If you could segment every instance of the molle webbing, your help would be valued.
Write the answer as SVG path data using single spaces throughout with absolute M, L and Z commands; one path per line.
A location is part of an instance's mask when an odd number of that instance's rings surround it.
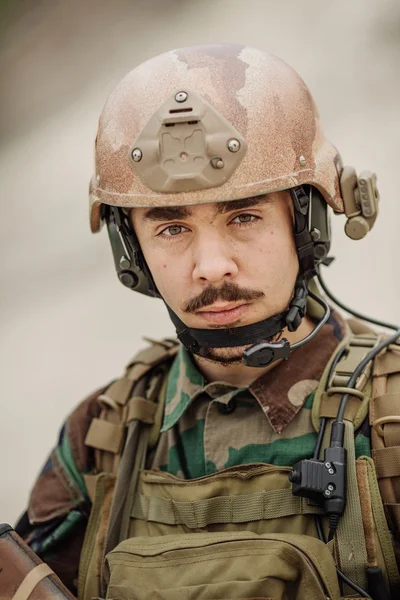
M 373 459 L 369 457 L 363 457 L 357 460 L 357 468 L 363 465 L 366 473 L 366 481 L 368 489 L 367 494 L 371 502 L 371 506 L 375 528 L 384 556 L 386 568 L 392 588 L 392 592 L 399 591 L 400 578 L 392 543 L 391 537 L 386 534 L 388 526 L 380 493 L 376 475 L 376 468 Z M 360 495 L 363 492 L 360 489 Z
M 393 345 L 384 350 L 375 360 L 373 375 L 373 396 L 370 412 L 370 423 L 372 427 L 372 455 L 375 463 L 379 486 L 386 514 L 391 528 L 395 533 L 398 542 L 400 542 L 400 346 Z
M 346 387 L 350 376 L 360 362 L 384 337 L 368 330 L 359 322 L 351 323 L 354 333 L 347 336 L 339 345 L 326 368 L 315 395 L 312 415 L 314 427 L 318 430 L 320 417 L 325 417 L 331 422 L 335 419 L 343 393 L 351 393 L 345 410 L 345 423 L 346 427 L 345 446 L 348 451 L 348 494 L 346 511 L 339 523 L 334 550 L 338 563 L 346 575 L 364 588 L 365 578 L 360 566 L 364 561 L 367 565 L 372 556 L 376 559 L 375 542 L 379 543 L 392 590 L 397 589 L 400 580 L 386 521 L 383 517 L 382 496 L 391 529 L 398 535 L 400 527 L 400 346 L 392 346 L 377 357 L 374 362 L 369 364 L 358 379 L 355 390 L 350 390 Z M 359 472 L 355 472 L 354 433 L 361 425 L 369 413 L 372 427 L 372 454 L 375 462 L 376 474 L 372 460 L 367 457 L 357 460 Z M 363 488 L 358 489 L 357 476 L 365 479 L 371 504 L 369 508 L 359 498 Z M 327 379 L 331 364 L 342 350 L 343 356 L 334 369 L 329 382 Z M 327 426 L 323 447 L 328 446 L 330 426 Z M 377 476 L 382 495 L 376 494 Z M 381 426 L 391 428 L 385 436 Z M 399 486 L 396 497 L 396 481 Z M 363 531 L 367 539 L 367 549 Z
M 354 425 L 349 421 L 345 419 L 345 431 L 344 446 L 347 450 L 347 502 L 345 511 L 339 522 L 336 541 L 336 551 L 338 555 L 339 564 L 344 573 L 361 587 L 365 590 L 367 585 L 365 568 L 367 564 L 367 555 L 358 485 L 357 484 L 356 466 L 354 436 Z M 351 594 L 351 588 L 347 590 Z
M 348 381 L 361 360 L 383 339 L 369 329 L 357 335 L 348 333 L 338 346 L 331 358 L 321 378 L 314 397 L 312 412 L 312 419 L 315 430 L 319 431 L 321 417 L 330 419 L 336 417 L 343 394 L 347 392 L 350 396 L 346 405 L 345 418 L 353 422 L 355 431 L 358 429 L 367 416 L 368 412 L 372 386 L 370 380 L 371 364 L 367 365 L 357 382 L 355 390 L 347 388 Z M 343 356 L 334 369 L 329 381 L 327 381 L 330 368 L 337 356 L 343 351 Z
M 291 489 L 280 489 L 240 495 L 222 496 L 195 501 L 183 502 L 176 501 L 172 499 L 141 495 L 136 496 L 131 517 L 171 525 L 184 525 L 189 528 L 203 528 L 214 524 L 243 523 L 261 520 L 266 520 L 295 515 L 323 514 L 322 508 L 308 504 L 306 499 L 293 496 Z

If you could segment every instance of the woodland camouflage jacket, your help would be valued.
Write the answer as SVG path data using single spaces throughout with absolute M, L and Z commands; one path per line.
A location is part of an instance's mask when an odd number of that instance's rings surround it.
M 280 363 L 271 371 L 257 379 L 249 388 L 239 388 L 221 381 L 207 383 L 184 348 L 180 348 L 169 372 L 164 419 L 158 444 L 150 453 L 147 460 L 147 468 L 157 468 L 184 478 L 198 478 L 229 467 L 256 462 L 290 466 L 302 459 L 312 457 L 317 435 L 310 420 L 314 391 L 328 361 L 344 332 L 344 322 L 335 312 L 318 335 L 309 343 L 295 351 L 289 361 Z M 17 531 L 26 539 L 37 554 L 50 565 L 68 587 L 75 593 L 80 553 L 90 510 L 90 503 L 83 476 L 94 468 L 93 452 L 84 443 L 91 419 L 99 415 L 100 407 L 96 398 L 103 392 L 102 388 L 78 405 L 63 425 L 57 444 L 44 466 L 34 486 L 27 511 L 17 525 Z M 356 439 L 356 455 L 370 455 L 369 426 L 367 420 L 358 431 Z

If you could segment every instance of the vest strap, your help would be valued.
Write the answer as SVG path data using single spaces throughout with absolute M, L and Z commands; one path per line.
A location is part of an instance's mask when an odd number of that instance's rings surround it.
M 367 554 L 360 500 L 357 480 L 354 435 L 354 426 L 352 422 L 344 419 L 345 428 L 344 445 L 347 451 L 347 501 L 345 513 L 341 518 L 335 535 L 334 542 L 330 547 L 337 565 L 350 579 L 364 589 L 366 588 L 366 576 L 365 567 L 367 563 Z M 329 447 L 332 419 L 325 432 L 322 448 Z M 352 591 L 348 586 L 344 585 L 345 594 L 351 595 Z
M 339 559 L 343 570 L 350 579 L 365 589 L 366 585 L 366 581 L 365 566 L 367 562 L 366 542 L 364 534 L 361 506 L 357 482 L 355 448 L 354 437 L 354 429 L 353 424 L 349 421 L 345 420 L 345 430 L 344 445 L 347 450 L 348 459 L 347 464 L 347 475 L 348 479 L 347 494 L 347 504 L 345 512 L 340 520 L 337 533 Z
M 104 401 L 105 404 L 114 405 L 124 405 L 129 397 L 132 387 L 132 380 L 127 378 L 128 377 L 124 376 L 112 382 L 105 392 L 105 393 L 98 397 L 100 401 Z
M 117 424 L 93 417 L 85 439 L 85 444 L 93 448 L 109 452 L 116 454 L 120 452 L 124 436 L 125 429 L 123 424 Z
M 377 345 L 377 335 L 373 333 L 371 334 L 363 334 L 359 336 L 353 335 L 350 339 L 346 355 L 338 364 L 332 378 L 332 387 L 346 386 L 352 374 L 359 364 L 373 347 Z M 360 378 L 364 375 L 365 381 L 372 367 L 368 364 L 363 374 Z M 360 381 L 358 382 L 357 389 L 361 389 Z
M 373 332 L 363 332 L 359 334 L 355 334 L 349 331 L 337 347 L 329 361 L 321 378 L 314 397 L 312 412 L 312 419 L 315 430 L 319 431 L 321 417 L 332 418 L 336 417 L 342 395 L 347 392 L 350 396 L 346 406 L 345 418 L 354 423 L 354 430 L 358 429 L 367 416 L 368 412 L 372 386 L 370 380 L 372 365 L 368 364 L 358 379 L 356 389 L 347 389 L 348 382 L 353 372 L 369 351 L 381 341 L 382 337 Z M 328 382 L 331 366 L 340 353 L 344 354 L 336 366 Z
M 153 424 L 157 406 L 155 403 L 144 398 L 139 396 L 133 396 L 128 403 L 128 410 L 126 422 L 128 423 L 133 420 L 137 420 L 142 422 L 146 424 Z
M 380 353 L 374 361 L 373 384 L 374 391 L 371 403 L 370 416 L 372 449 L 372 455 L 375 461 L 380 491 L 387 517 L 398 544 L 400 527 L 400 470 L 398 466 L 400 457 L 400 349 L 400 345 L 391 345 Z
M 397 345 L 396 351 L 387 351 L 377 357 L 376 356 L 374 367 L 374 375 L 377 377 L 394 374 L 400 372 L 400 357 L 399 348 Z
M 372 451 L 372 455 L 375 462 L 376 470 L 378 479 L 388 477 L 395 477 L 400 476 L 400 446 L 392 446 L 374 450 Z
M 356 462 L 366 464 L 367 470 L 368 492 L 372 500 L 372 508 L 376 531 L 383 552 L 388 575 L 392 592 L 399 587 L 400 580 L 392 540 L 388 529 L 388 525 L 383 506 L 377 479 L 375 465 L 373 459 L 369 457 L 362 457 Z
M 390 421 L 390 415 L 399 415 L 400 399 L 400 393 L 393 393 L 389 394 L 385 394 L 375 397 L 371 403 L 370 416 L 370 423 L 373 424 L 377 420 L 383 418 L 388 418 L 388 421 Z
M 338 394 L 330 395 L 326 393 L 323 393 L 321 399 L 320 410 L 319 415 L 321 419 L 323 417 L 328 418 L 336 418 L 341 400 L 342 396 Z M 355 396 L 351 396 L 347 402 L 345 411 L 344 418 L 349 420 L 354 421 L 360 408 L 360 400 Z
M 184 525 L 191 529 L 204 528 L 213 524 L 244 523 L 253 521 L 274 519 L 293 515 L 322 514 L 323 510 L 321 508 L 308 503 L 307 499 L 293 496 L 291 489 L 279 489 L 276 490 L 229 496 L 220 496 L 196 501 L 182 502 L 171 499 L 137 494 L 133 506 L 131 516 L 137 519 L 156 522 L 169 525 Z

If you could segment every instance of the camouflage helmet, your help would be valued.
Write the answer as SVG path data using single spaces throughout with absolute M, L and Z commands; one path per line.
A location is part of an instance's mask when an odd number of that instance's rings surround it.
M 328 204 L 338 213 L 344 210 L 339 181 L 341 162 L 337 150 L 324 136 L 315 104 L 305 83 L 293 69 L 276 57 L 246 46 L 228 44 L 221 45 L 189 47 L 164 53 L 140 65 L 128 74 L 111 94 L 101 115 L 96 143 L 96 171 L 90 185 L 90 216 L 92 232 L 99 231 L 101 203 L 125 208 L 213 203 L 269 193 L 309 183 L 318 189 Z
M 336 213 L 345 212 L 347 216 L 346 233 L 355 239 L 363 237 L 372 226 L 377 215 L 377 195 L 374 174 L 366 173 L 358 179 L 353 168 L 342 168 L 340 156 L 334 146 L 324 138 L 316 106 L 306 85 L 296 72 L 278 58 L 245 46 L 228 44 L 185 48 L 167 52 L 140 65 L 124 78 L 110 96 L 101 114 L 96 142 L 96 170 L 90 185 L 90 218 L 92 231 L 96 232 L 106 222 L 118 278 L 126 287 L 149 296 L 160 296 L 129 218 L 130 208 L 193 205 L 237 200 L 289 189 L 293 204 L 293 234 L 299 262 L 299 270 L 288 310 L 256 323 L 236 328 L 234 337 L 229 329 L 215 331 L 190 328 L 167 306 L 179 339 L 190 352 L 201 353 L 205 348 L 254 344 L 243 359 L 248 366 L 261 366 L 280 357 L 288 358 L 288 342 L 284 339 L 265 348 L 265 341 L 287 328 L 295 332 L 306 312 L 308 286 L 330 249 L 329 205 Z M 313 295 L 324 308 L 324 316 L 311 337 L 317 332 L 329 316 L 329 308 L 323 300 Z

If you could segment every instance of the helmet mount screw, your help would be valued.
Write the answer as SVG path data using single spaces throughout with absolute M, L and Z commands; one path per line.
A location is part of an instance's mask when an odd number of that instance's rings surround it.
M 305 166 L 306 164 L 306 159 L 302 154 L 299 158 L 299 162 L 301 166 Z
M 176 102 L 181 103 L 185 102 L 187 100 L 188 96 L 189 95 L 185 92 L 183 91 L 176 93 L 175 98 Z
M 134 162 L 139 162 L 142 158 L 142 152 L 139 148 L 135 148 L 132 152 L 132 158 Z
M 100 175 L 96 175 L 96 184 L 99 185 L 100 181 Z
M 221 157 L 215 157 L 211 158 L 211 165 L 216 169 L 222 169 L 224 166 L 224 162 Z
M 124 256 L 122 256 L 120 260 L 120 265 L 122 269 L 126 269 L 130 268 L 131 264 L 131 262 Z
M 313 228 L 311 232 L 310 233 L 311 237 L 314 243 L 320 240 L 321 236 L 321 232 L 317 228 Z
M 240 142 L 236 139 L 234 138 L 228 139 L 227 146 L 229 150 L 229 151 L 234 153 L 238 152 L 241 146 Z

